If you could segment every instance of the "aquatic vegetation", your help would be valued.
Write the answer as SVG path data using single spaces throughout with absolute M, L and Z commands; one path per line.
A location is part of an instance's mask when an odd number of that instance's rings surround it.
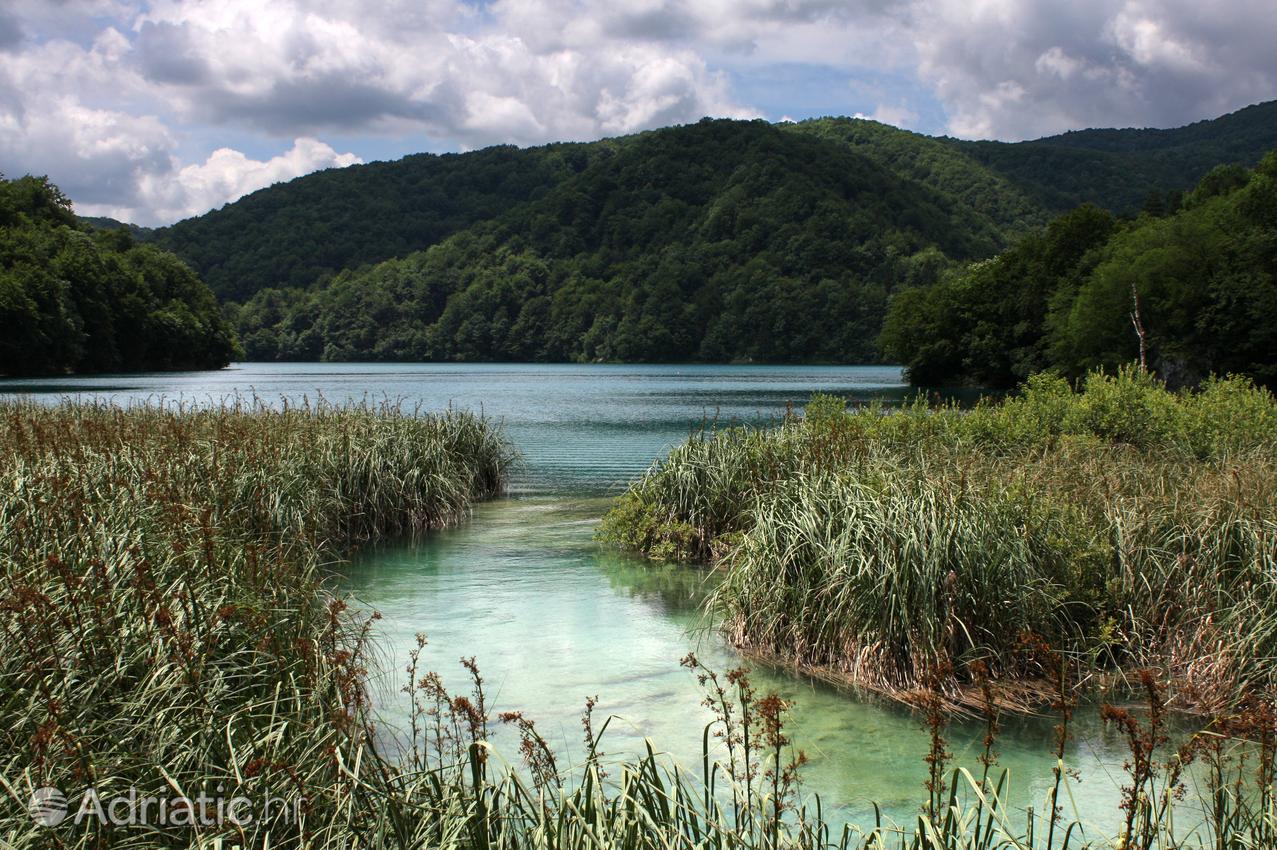
M 940 670 L 928 683 L 923 720 L 933 743 L 921 757 L 930 767 L 915 820 L 893 823 L 880 814 L 870 824 L 845 824 L 819 797 L 803 795 L 800 776 L 807 757 L 786 730 L 792 706 L 774 694 L 757 692 L 745 667 L 719 673 L 690 653 L 681 663 L 699 680 L 712 718 L 703 730 L 701 764 L 689 770 L 659 755 L 651 743 L 643 757 L 611 763 L 601 757 L 607 722 L 595 727 L 590 699 L 583 712 L 584 758 L 564 768 L 529 719 L 518 712 L 497 712 L 489 705 L 475 660 L 461 659 L 471 681 L 469 694 L 448 693 L 435 673 L 420 674 L 418 667 L 427 640 L 421 636 L 409 667 L 408 691 L 415 707 L 410 771 L 400 772 L 382 802 L 406 828 L 403 833 L 377 832 L 377 846 L 495 848 L 729 848 L 733 850 L 941 850 L 1134 850 L 1266 849 L 1277 836 L 1277 808 L 1272 797 L 1277 719 L 1271 703 L 1259 702 L 1217 719 L 1173 750 L 1167 744 L 1163 685 L 1145 673 L 1143 706 L 1102 705 L 1102 713 L 1129 742 L 1131 757 L 1122 801 L 1122 826 L 1116 835 L 1102 834 L 1071 804 L 1070 773 L 1061 756 L 1074 706 L 1066 692 L 1056 709 L 1061 719 L 1058 739 L 1056 779 L 1039 808 L 1013 806 L 1010 774 L 996 763 L 1000 685 L 983 676 L 985 696 L 976 709 L 986 717 L 987 736 L 977 772 L 953 763 L 943 736 L 949 716 Z M 503 763 L 486 740 L 493 717 L 520 727 L 522 766 Z M 1199 758 L 1209 765 L 1196 797 L 1189 794 L 1186 769 Z
M 677 447 L 630 488 L 604 522 L 603 535 L 656 557 L 712 560 L 723 571 L 709 608 L 738 646 L 907 697 L 935 664 L 950 663 L 958 686 L 970 661 L 982 660 L 996 677 L 1025 680 L 1041 675 L 1040 665 L 1022 652 L 1021 636 L 1038 633 L 1082 670 L 1109 673 L 1156 666 L 1176 681 L 1176 705 L 1218 711 L 1249 693 L 1273 691 L 1277 649 L 1277 400 L 1242 378 L 1210 381 L 1197 393 L 1177 394 L 1133 369 L 1115 375 L 1093 374 L 1076 392 L 1063 379 L 1036 376 L 1015 397 L 966 410 L 919 401 L 894 411 L 871 406 L 848 412 L 834 399 L 820 398 L 773 429 L 740 428 L 702 434 Z
M 390 408 L 339 409 L 325 405 L 276 411 L 245 401 L 214 409 L 170 410 L 68 404 L 53 408 L 17 403 L 0 404 L 0 628 L 7 651 L 0 654 L 0 778 L 12 802 L 0 822 L 6 844 L 44 846 L 57 835 L 69 846 L 152 846 L 207 837 L 199 828 L 166 836 L 91 822 L 71 838 L 33 823 L 24 808 L 34 788 L 95 789 L 103 797 L 134 789 L 143 794 L 195 798 L 200 794 L 307 802 L 301 811 L 280 806 L 235 837 L 247 846 L 265 835 L 308 835 L 321 847 L 332 833 L 341 841 L 373 815 L 359 804 L 378 760 L 370 750 L 364 683 L 370 623 L 358 623 L 326 588 L 327 566 L 358 540 L 448 524 L 463 516 L 471 502 L 498 493 L 513 454 L 492 424 L 464 412 L 419 417 Z
M 407 665 L 412 747 L 401 759 L 379 750 L 365 683 L 375 654 L 371 629 L 326 589 L 325 566 L 358 540 L 451 523 L 475 500 L 498 492 L 512 455 L 491 425 L 465 413 L 413 417 L 394 410 L 314 408 L 273 411 L 252 405 L 196 410 L 5 404 L 0 442 L 0 559 L 5 577 L 0 622 L 9 651 L 1 656 L 0 834 L 11 847 L 578 848 L 832 848 L 866 850 L 893 848 L 1270 847 L 1277 823 L 1272 790 L 1277 731 L 1271 704 L 1260 702 L 1222 717 L 1183 754 L 1209 764 L 1205 819 L 1172 816 L 1183 804 L 1158 731 L 1144 732 L 1140 711 L 1112 707 L 1111 717 L 1143 758 L 1133 778 L 1131 825 L 1115 844 L 1089 836 L 1055 804 L 1067 776 L 1062 763 L 1048 808 L 1022 813 L 1009 806 L 1009 779 L 995 761 L 1001 686 L 974 664 L 988 724 L 979 777 L 951 763 L 943 744 L 944 675 L 925 680 L 932 734 L 930 797 L 915 823 L 838 826 L 818 798 L 804 797 L 800 782 L 805 757 L 786 729 L 791 705 L 773 694 L 755 692 L 746 669 L 717 674 L 690 655 L 683 663 L 701 680 L 711 709 L 699 773 L 673 764 L 650 747 L 644 757 L 617 762 L 602 751 L 608 724 L 584 705 L 584 759 L 562 759 L 538 733 L 534 718 L 493 707 L 475 659 L 463 659 L 471 691 L 457 695 L 423 667 L 424 636 Z M 185 802 L 180 826 L 67 821 L 53 826 L 32 818 L 58 812 L 53 787 L 74 799 L 82 788 L 119 799 L 130 789 Z M 295 803 L 243 819 L 200 819 L 204 798 L 228 796 Z M 508 765 L 488 742 L 498 724 L 518 731 L 523 765 Z

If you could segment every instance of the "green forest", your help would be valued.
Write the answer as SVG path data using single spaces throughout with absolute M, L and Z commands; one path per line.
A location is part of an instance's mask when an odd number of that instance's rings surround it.
M 235 337 L 211 291 L 180 258 L 153 245 L 138 244 L 125 230 L 90 230 L 78 223 L 69 200 L 45 178 L 27 177 L 0 181 L 0 347 L 0 374 L 15 375 L 221 368 L 237 354 Z
M 1277 145 L 1276 101 L 1172 130 L 1085 130 L 1023 143 L 975 142 L 925 136 L 863 119 L 823 118 L 794 123 L 712 120 L 601 141 L 430 155 L 320 172 L 262 190 L 204 215 L 156 231 L 92 219 L 100 246 L 141 242 L 170 250 L 187 261 L 217 295 L 248 359 L 356 361 L 904 362 L 915 383 L 1010 386 L 1044 367 L 1072 375 L 1138 357 L 1132 298 L 1140 299 L 1151 365 L 1173 381 L 1191 382 L 1212 371 L 1237 370 L 1270 381 L 1271 231 L 1253 209 L 1268 177 L 1246 171 Z
M 1126 220 L 1088 204 L 1060 217 L 992 259 L 946 275 L 938 285 L 901 292 L 892 302 L 881 340 L 885 357 L 904 363 L 914 384 L 962 384 L 1011 388 L 1037 372 L 1051 370 L 1075 379 L 1097 368 L 1109 370 L 1141 358 L 1141 336 L 1147 365 L 1173 385 L 1195 384 L 1210 374 L 1246 374 L 1270 386 L 1277 382 L 1277 150 L 1252 171 L 1233 165 L 1218 166 L 1176 204 Z
M 249 358 L 351 360 L 865 361 L 876 358 L 874 343 L 890 293 L 903 284 L 926 284 L 951 263 L 987 256 L 1003 244 L 1002 230 L 979 210 L 931 187 L 909 180 L 850 149 L 760 122 L 705 121 L 694 125 L 644 134 L 597 150 L 580 173 L 531 202 L 405 258 L 340 273 L 310 289 L 262 289 L 235 313 Z

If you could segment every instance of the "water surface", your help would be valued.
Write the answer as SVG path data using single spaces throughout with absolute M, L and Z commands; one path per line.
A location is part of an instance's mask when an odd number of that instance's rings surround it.
M 832 367 L 486 364 L 246 364 L 217 371 L 11 380 L 0 379 L 0 394 L 19 393 L 52 401 L 65 396 L 125 403 L 132 401 L 208 404 L 233 396 L 258 397 L 271 403 L 321 398 L 340 403 L 365 400 L 377 403 L 387 400 L 428 411 L 454 406 L 480 411 L 502 423 L 527 462 L 514 481 L 513 493 L 596 494 L 614 491 L 701 425 L 767 421 L 783 415 L 787 405 L 800 405 L 815 392 L 835 392 L 853 400 L 882 399 L 889 402 L 912 396 L 895 366 Z

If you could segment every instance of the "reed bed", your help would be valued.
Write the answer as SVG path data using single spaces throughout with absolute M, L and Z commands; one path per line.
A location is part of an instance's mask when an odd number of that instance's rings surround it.
M 405 848 L 664 850 L 949 850 L 1122 848 L 1192 850 L 1272 847 L 1277 831 L 1272 789 L 1277 720 L 1269 703 L 1223 717 L 1189 747 L 1166 753 L 1161 690 L 1150 684 L 1147 710 L 1106 709 L 1132 744 L 1128 820 L 1118 837 L 1091 836 L 1065 807 L 1068 773 L 1060 760 L 1056 784 L 1038 810 L 1010 807 L 1009 777 L 996 764 L 997 701 L 992 677 L 980 673 L 990 737 L 979 766 L 955 767 L 946 754 L 940 678 L 926 679 L 930 776 L 914 821 L 843 826 L 800 787 L 803 754 L 785 731 L 790 706 L 774 695 L 754 693 L 745 669 L 716 674 L 690 656 L 683 662 L 701 682 L 714 717 L 704 729 L 702 763 L 687 769 L 655 754 L 617 762 L 602 753 L 608 721 L 584 709 L 582 755 L 573 768 L 537 734 L 534 718 L 490 707 L 477 663 L 464 660 L 473 684 L 467 694 L 448 693 L 438 676 L 423 671 L 424 636 L 407 664 L 413 747 L 393 762 L 380 752 L 365 687 L 373 622 L 356 618 L 327 585 L 327 567 L 354 544 L 384 534 L 445 525 L 500 488 L 512 454 L 496 429 L 470 415 L 412 416 L 391 408 L 272 410 L 249 404 L 213 410 L 130 409 L 77 405 L 52 408 L 0 404 L 0 561 L 5 571 L 0 616 L 7 651 L 0 656 L 0 841 L 6 847 Z M 60 787 L 76 803 L 79 790 L 92 787 L 104 800 L 128 791 L 180 800 L 238 796 L 254 803 L 250 817 L 174 823 L 38 823 L 26 811 L 33 790 Z M 832 478 L 803 498 L 842 500 L 890 492 L 904 506 L 914 493 L 891 472 L 860 491 Z M 952 527 L 957 540 L 979 534 L 980 524 L 1019 521 L 1023 508 L 1008 502 L 1005 517 L 991 519 L 966 510 Z M 1207 790 L 1197 801 L 1184 799 L 1181 767 L 1190 758 L 1209 766 Z M 506 763 L 488 742 L 497 724 L 515 727 L 521 740 L 519 764 Z M 737 531 L 725 512 L 721 532 L 684 543 L 712 547 Z M 1039 667 L 1064 669 L 1051 650 L 1037 648 Z M 1071 702 L 1061 690 L 1061 741 L 1066 740 Z M 894 592 L 926 599 L 926 587 L 899 584 Z M 1226 530 L 1229 545 L 1244 546 L 1249 530 Z M 961 494 L 936 503 L 950 513 Z
M 309 836 L 320 845 L 334 829 L 342 840 L 373 814 L 361 805 L 372 763 L 363 683 L 368 624 L 355 623 L 328 587 L 329 566 L 353 545 L 382 535 L 442 526 L 460 519 L 473 501 L 497 494 L 513 455 L 497 429 L 467 412 L 417 417 L 390 407 L 337 408 L 323 404 L 279 411 L 243 401 L 208 410 L 68 404 L 52 408 L 22 403 L 0 404 L 0 626 L 6 651 L 0 654 L 0 776 L 15 805 L 23 805 L 35 788 L 94 789 L 105 799 L 130 789 L 163 797 L 217 795 L 226 788 L 253 800 L 308 800 L 300 813 L 281 806 L 234 839 L 248 845 L 267 835 Z M 36 824 L 20 809 L 0 827 L 0 839 L 13 846 L 156 846 L 181 836 L 93 823 L 65 834 Z
M 739 428 L 702 434 L 674 450 L 631 487 L 604 521 L 604 535 L 657 558 L 711 560 L 724 574 L 707 605 L 739 647 L 906 697 L 938 666 L 949 667 L 954 694 L 970 680 L 963 672 L 976 660 L 1007 679 L 1040 677 L 1041 669 L 1023 650 L 1027 635 L 1039 636 L 1074 660 L 1082 676 L 1156 666 L 1177 683 L 1176 705 L 1211 712 L 1235 705 L 1248 693 L 1272 694 L 1277 677 L 1277 400 L 1242 379 L 1214 380 L 1194 394 L 1173 394 L 1149 377 L 1130 369 L 1114 376 L 1092 375 L 1077 392 L 1061 379 L 1036 377 L 1015 397 L 966 409 L 920 401 L 892 411 L 875 406 L 847 412 L 836 399 L 820 398 L 773 429 Z

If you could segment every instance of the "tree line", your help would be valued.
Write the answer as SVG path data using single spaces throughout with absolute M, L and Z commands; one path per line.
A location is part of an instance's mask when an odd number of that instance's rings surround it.
M 46 178 L 28 176 L 12 180 L 0 179 L 0 374 L 14 375 L 221 368 L 237 354 L 236 338 L 213 294 L 182 260 L 157 246 L 140 244 L 124 230 L 94 230 L 80 225 L 66 196 Z
M 1080 206 L 990 260 L 947 272 L 937 285 L 900 292 L 892 302 L 880 340 L 885 356 L 905 364 L 912 382 L 925 385 L 964 384 L 1010 388 L 1035 372 L 1052 371 L 1071 377 L 1140 360 L 1172 384 L 1193 384 L 1210 374 L 1242 373 L 1270 386 L 1277 383 L 1277 154 L 1274 150 L 1253 171 L 1233 164 L 1215 167 L 1194 189 L 1132 219 L 1121 219 L 1093 205 Z

